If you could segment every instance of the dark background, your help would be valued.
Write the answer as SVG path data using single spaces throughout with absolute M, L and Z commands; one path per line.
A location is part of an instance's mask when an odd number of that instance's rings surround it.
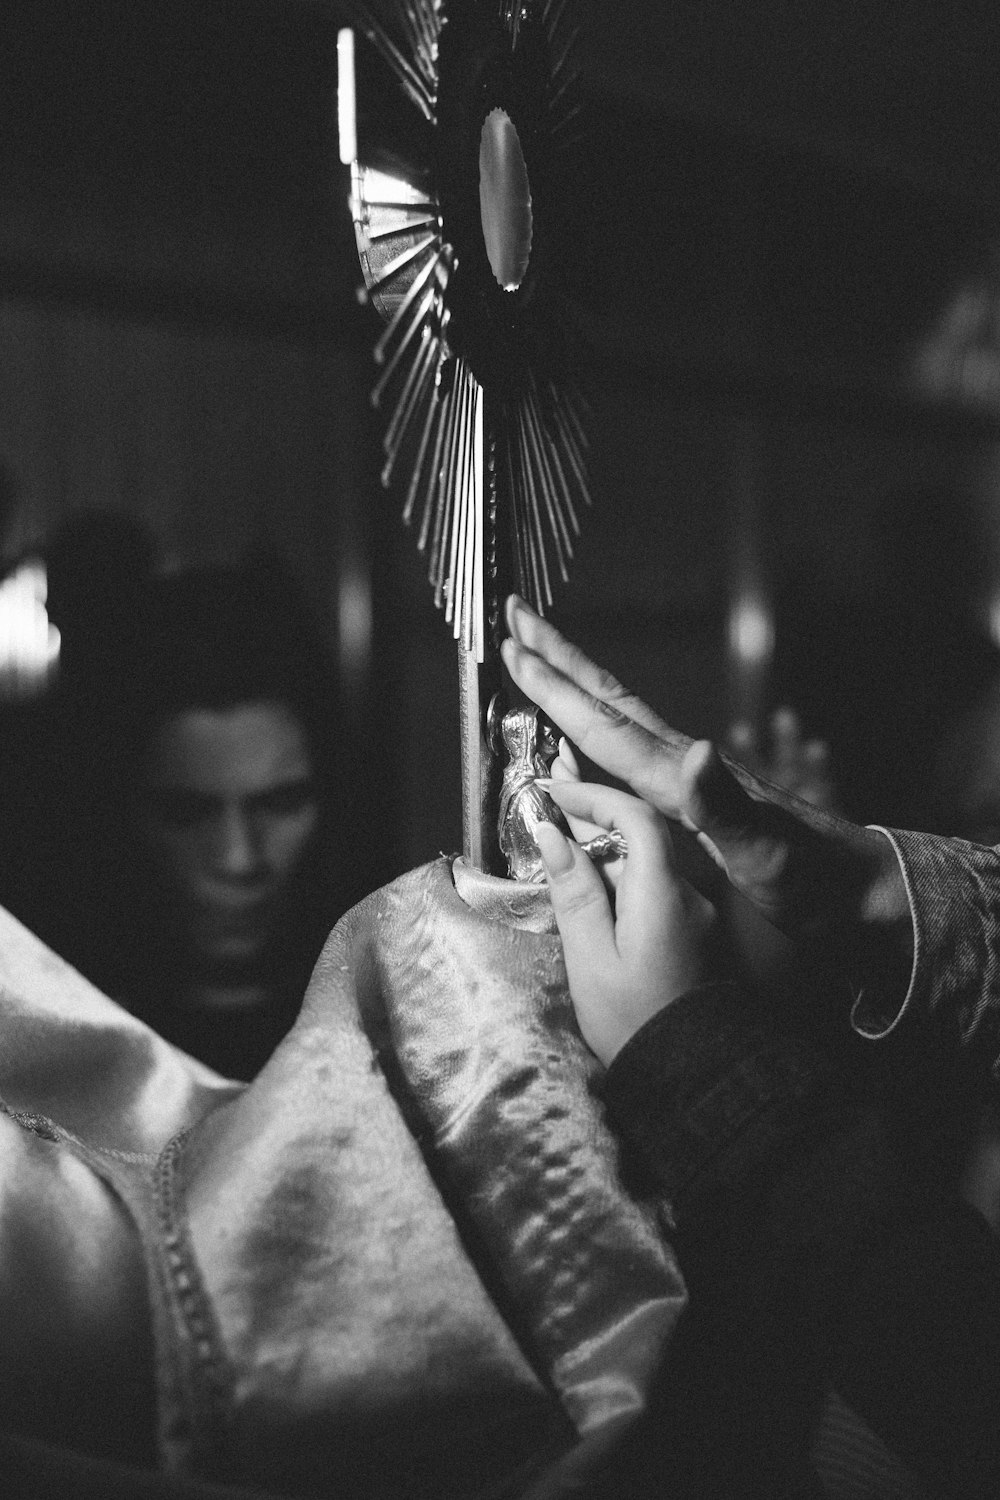
M 686 730 L 720 735 L 732 717 L 789 697 L 838 748 L 849 807 L 861 817 L 920 822 L 928 740 L 975 688 L 976 639 L 987 640 L 1000 582 L 1000 287 L 994 251 L 1000 202 L 996 19 L 993 5 L 693 0 L 577 4 L 589 138 L 572 199 L 578 322 L 590 392 L 594 506 L 557 619 Z M 0 449 L 13 493 L 5 554 L 30 550 L 75 508 L 104 504 L 145 520 L 171 563 L 234 557 L 265 543 L 288 556 L 339 655 L 352 774 L 344 789 L 347 857 L 375 882 L 461 843 L 454 645 L 430 601 L 421 562 L 378 483 L 378 424 L 367 403 L 377 319 L 356 297 L 359 276 L 336 142 L 336 5 L 323 0 L 6 0 L 0 10 Z M 755 597 L 777 630 L 773 662 L 748 666 L 726 644 L 733 606 Z

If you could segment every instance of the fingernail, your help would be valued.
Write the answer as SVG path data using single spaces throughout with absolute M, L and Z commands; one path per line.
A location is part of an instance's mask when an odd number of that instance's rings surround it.
M 526 608 L 524 600 L 517 594 L 510 594 L 506 602 L 506 618 L 508 626 L 512 633 L 517 632 L 518 616 L 523 614 Z
M 572 869 L 574 862 L 572 847 L 561 831 L 552 824 L 543 822 L 536 827 L 535 836 L 546 872 L 551 878 L 557 878 Z
M 574 789 L 581 784 L 574 779 L 559 779 L 549 778 L 545 783 L 545 789 L 558 800 L 558 796 L 564 793 L 572 797 L 574 796 Z
M 559 742 L 559 757 L 575 776 L 580 777 L 580 769 L 578 760 L 567 738 L 563 735 Z

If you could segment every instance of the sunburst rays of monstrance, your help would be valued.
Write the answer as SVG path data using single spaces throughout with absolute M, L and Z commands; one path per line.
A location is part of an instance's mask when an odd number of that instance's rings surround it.
M 340 35 L 339 100 L 341 158 L 351 166 L 351 209 L 367 294 L 387 323 L 375 347 L 374 403 L 385 412 L 383 484 L 401 490 L 404 518 L 426 558 L 433 595 L 459 643 L 462 724 L 464 853 L 479 868 L 504 874 L 495 826 L 499 795 L 497 714 L 505 706 L 499 653 L 502 597 L 513 587 L 543 613 L 553 602 L 555 584 L 567 581 L 582 502 L 589 505 L 584 402 L 569 372 L 560 205 L 580 118 L 573 30 L 566 17 L 567 0 L 389 0 L 382 6 L 348 0 L 344 10 L 368 45 L 355 51 L 353 30 Z

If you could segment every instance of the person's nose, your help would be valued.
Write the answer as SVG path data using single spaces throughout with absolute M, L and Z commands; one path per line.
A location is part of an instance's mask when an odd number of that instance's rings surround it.
M 212 856 L 216 872 L 232 879 L 245 879 L 259 872 L 262 862 L 262 851 L 254 829 L 252 820 L 242 808 L 237 806 L 224 808 L 217 821 L 214 833 Z

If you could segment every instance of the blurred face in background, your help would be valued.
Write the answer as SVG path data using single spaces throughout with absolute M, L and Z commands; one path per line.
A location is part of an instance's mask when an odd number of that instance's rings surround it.
M 193 707 L 177 713 L 159 725 L 148 746 L 142 770 L 140 817 L 144 838 L 164 892 L 189 944 L 191 961 L 215 969 L 244 968 L 258 960 L 285 914 L 320 818 L 315 768 L 305 728 L 290 707 L 277 701 L 261 701 L 222 709 Z

